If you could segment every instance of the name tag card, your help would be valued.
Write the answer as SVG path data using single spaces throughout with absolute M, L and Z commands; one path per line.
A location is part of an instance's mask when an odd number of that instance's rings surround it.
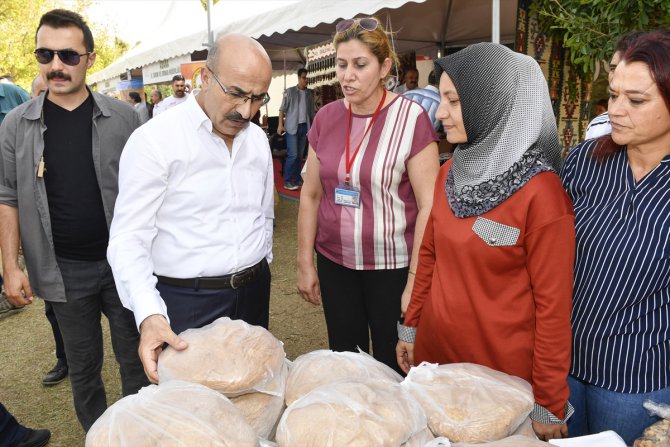
M 334 196 L 335 204 L 343 206 L 347 206 L 356 208 L 360 208 L 360 191 L 358 188 L 348 185 L 341 185 L 336 187 Z

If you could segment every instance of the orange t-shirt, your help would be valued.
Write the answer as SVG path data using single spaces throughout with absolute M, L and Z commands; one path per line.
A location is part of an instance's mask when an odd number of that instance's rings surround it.
M 567 378 L 570 362 L 571 337 L 570 320 L 575 245 L 573 208 L 559 178 L 554 172 L 544 172 L 535 176 L 509 198 L 490 211 L 481 215 L 460 219 L 453 214 L 446 198 L 445 183 L 451 160 L 441 168 L 435 188 L 434 202 L 421 247 L 412 297 L 405 319 L 405 325 L 417 328 L 414 358 L 416 364 L 427 361 L 440 364 L 462 362 L 476 363 L 525 379 L 532 385 L 536 402 L 562 420 L 569 393 Z

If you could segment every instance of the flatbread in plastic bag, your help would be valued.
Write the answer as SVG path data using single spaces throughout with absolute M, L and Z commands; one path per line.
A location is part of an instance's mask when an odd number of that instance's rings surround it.
M 440 365 L 424 362 L 417 367 L 412 368 L 402 384 L 422 405 L 428 419 L 428 426 L 436 437 L 444 436 L 453 442 L 479 443 L 495 441 L 511 435 L 528 416 L 533 406 L 534 400 L 530 384 L 522 379 L 479 365 L 464 363 Z
M 276 427 L 285 407 L 284 402 L 284 394 L 285 386 L 288 374 L 288 361 L 286 361 L 281 373 L 276 378 L 277 384 L 271 384 L 269 388 L 278 391 L 278 395 L 258 391 L 230 398 L 231 402 L 238 408 L 247 421 L 255 431 L 259 437 L 266 439 L 273 439 Z
M 276 441 L 280 447 L 334 447 L 347 446 L 368 447 L 400 446 L 427 429 L 426 418 L 421 407 L 410 394 L 397 384 L 387 381 L 368 379 L 357 379 L 348 382 L 342 381 L 317 388 L 288 406 L 281 418 L 277 430 Z
M 516 435 L 515 436 L 507 437 L 496 441 L 485 443 L 472 444 L 452 443 L 450 447 L 547 447 L 550 445 L 544 442 L 524 436 Z
M 403 380 L 399 374 L 389 367 L 363 352 L 336 352 L 324 349 L 310 352 L 296 358 L 291 366 L 286 388 L 286 404 L 289 405 L 319 386 L 330 384 L 341 380 L 362 379 L 367 378 L 390 381 L 394 383 L 399 383 Z
M 250 325 L 242 320 L 232 320 L 225 316 L 201 328 L 187 330 L 178 335 L 189 344 L 187 349 L 179 351 L 169 347 L 160 354 L 158 361 L 159 382 L 170 380 L 184 380 L 202 384 L 231 397 L 256 391 L 262 391 L 279 396 L 279 391 L 270 389 L 276 382 L 275 377 L 280 374 L 284 365 L 285 355 L 282 343 L 263 327 Z
M 143 388 L 136 394 L 127 396 L 110 406 L 93 425 L 86 435 L 86 447 L 200 447 L 204 446 L 217 447 L 254 447 L 259 445 L 258 437 L 239 411 L 225 396 L 202 385 L 180 381 L 171 381 L 156 385 L 151 385 Z

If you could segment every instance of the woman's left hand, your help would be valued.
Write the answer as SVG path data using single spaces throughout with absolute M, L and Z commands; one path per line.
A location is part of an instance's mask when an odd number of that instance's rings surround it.
M 568 437 L 568 431 L 567 424 L 546 424 L 534 421 L 532 421 L 532 426 L 538 438 L 543 441 L 548 441 L 551 439 L 559 439 Z

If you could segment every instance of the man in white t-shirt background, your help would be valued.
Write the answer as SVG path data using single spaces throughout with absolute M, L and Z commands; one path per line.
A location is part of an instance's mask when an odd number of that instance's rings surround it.
M 183 75 L 177 73 L 172 80 L 172 87 L 173 95 L 166 98 L 161 102 L 154 106 L 153 115 L 154 117 L 161 113 L 162 113 L 171 108 L 182 103 L 187 99 L 189 95 L 186 91 L 186 84 Z

